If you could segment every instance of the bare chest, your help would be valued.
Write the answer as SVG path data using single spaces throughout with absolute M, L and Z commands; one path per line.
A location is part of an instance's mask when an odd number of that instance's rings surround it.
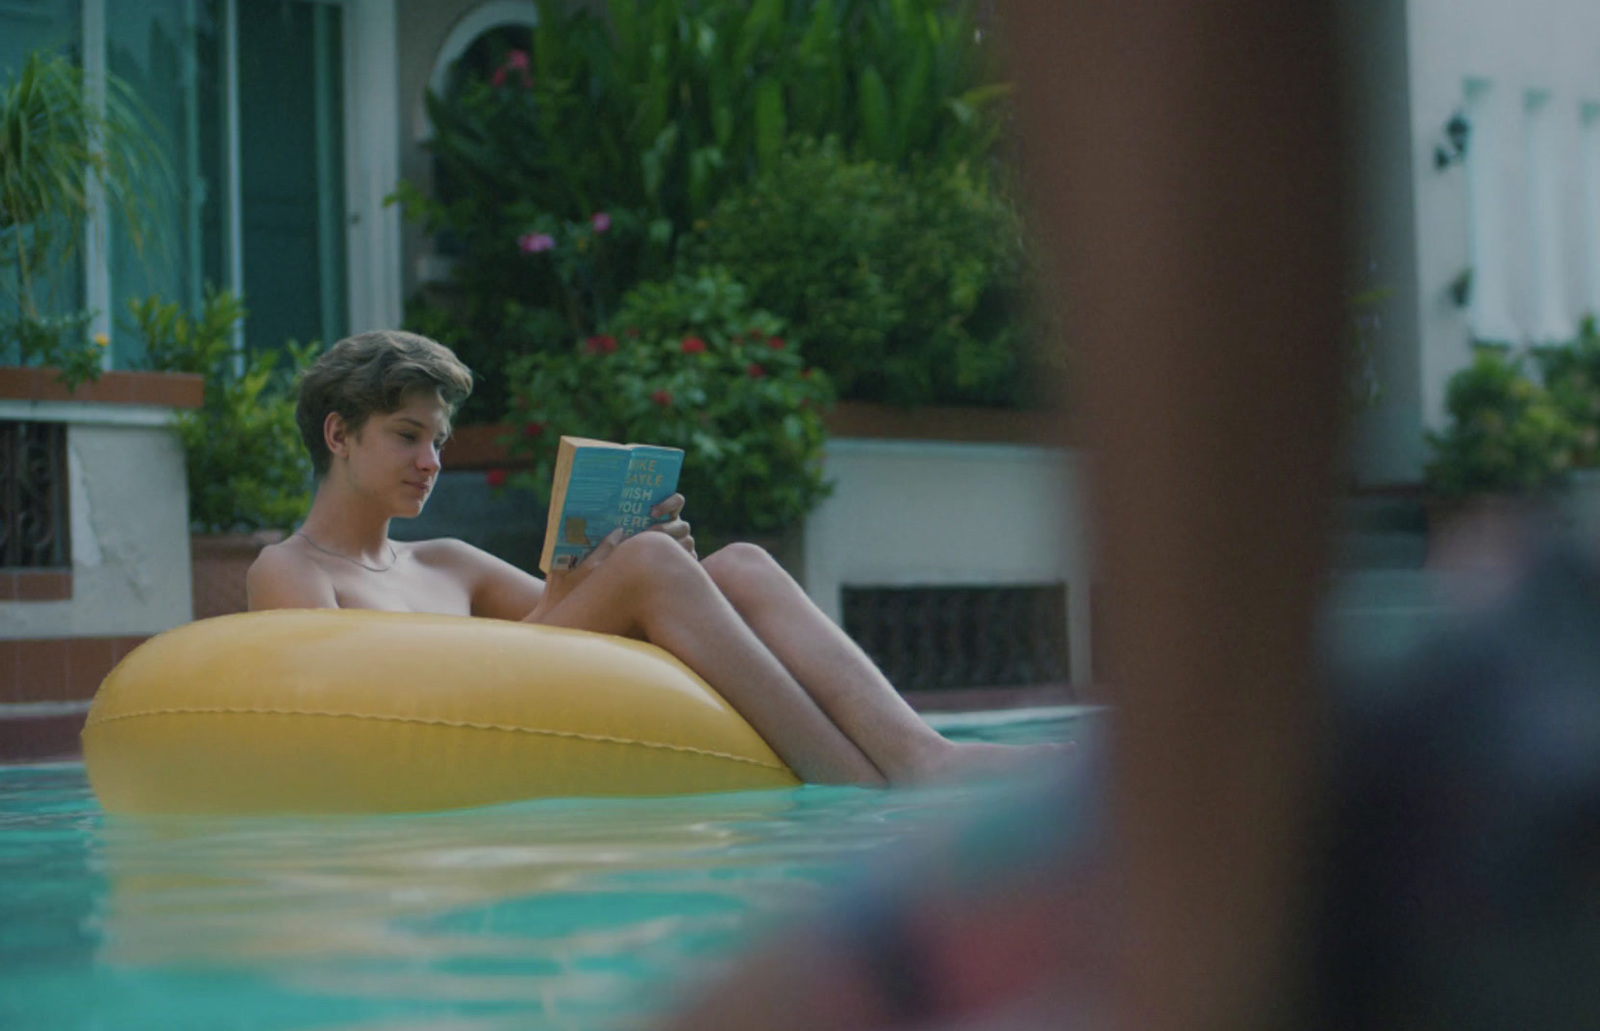
M 343 608 L 350 608 L 457 615 L 471 615 L 471 597 L 469 588 L 447 570 L 419 563 L 403 557 L 392 568 L 379 572 L 358 568 L 328 570 L 338 603 Z

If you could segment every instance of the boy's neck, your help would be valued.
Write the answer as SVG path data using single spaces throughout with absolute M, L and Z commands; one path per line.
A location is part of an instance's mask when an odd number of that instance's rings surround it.
M 355 498 L 338 488 L 331 477 L 324 477 L 319 486 L 309 513 L 299 528 L 299 532 L 313 540 L 316 545 L 335 550 L 342 554 L 384 557 L 388 556 L 390 515 L 365 511 Z

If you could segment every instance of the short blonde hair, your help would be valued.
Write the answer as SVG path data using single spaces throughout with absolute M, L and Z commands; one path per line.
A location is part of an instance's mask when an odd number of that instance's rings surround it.
M 318 477 L 328 472 L 332 457 L 324 438 L 324 424 L 329 413 L 341 414 L 352 431 L 358 431 L 371 415 L 393 412 L 404 406 L 408 397 L 418 393 L 436 395 L 452 415 L 473 389 L 473 374 L 450 349 L 429 338 L 403 331 L 382 330 L 358 334 L 339 341 L 312 364 L 301 377 L 296 418 L 302 438 L 310 453 Z

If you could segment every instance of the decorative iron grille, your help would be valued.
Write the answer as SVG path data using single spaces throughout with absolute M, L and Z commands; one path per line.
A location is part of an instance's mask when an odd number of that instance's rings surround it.
M 1067 601 L 1065 584 L 1032 586 L 912 587 L 846 587 L 842 595 L 844 628 L 900 690 L 929 690 L 1067 683 L 1068 677 Z
M 56 568 L 70 565 L 67 489 L 66 424 L 0 421 L 0 567 L 27 568 Z

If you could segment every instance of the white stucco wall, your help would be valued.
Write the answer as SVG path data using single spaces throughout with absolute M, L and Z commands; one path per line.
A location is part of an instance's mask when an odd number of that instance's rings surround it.
M 836 489 L 805 521 L 803 582 L 810 597 L 837 623 L 841 618 L 841 589 L 846 586 L 1035 585 L 1063 582 L 1067 585 L 1071 679 L 1078 684 L 1090 683 L 1090 546 L 1086 517 L 1086 463 L 1077 451 L 1020 445 L 837 439 L 827 444 L 825 470 Z
M 1351 7 L 1359 40 L 1356 82 L 1361 228 L 1357 246 L 1375 258 L 1374 280 L 1395 290 L 1380 337 L 1383 401 L 1357 419 L 1355 448 L 1358 477 L 1368 483 L 1420 480 L 1426 453 L 1421 440 L 1424 427 L 1441 425 L 1448 377 L 1468 361 L 1473 336 L 1523 345 L 1571 337 L 1581 317 L 1600 306 L 1600 54 L 1600 5 L 1588 0 L 1380 0 Z M 1432 157 L 1450 118 L 1460 110 L 1473 126 L 1466 162 L 1437 170 Z M 1473 305 L 1463 311 L 1449 297 L 1450 284 L 1469 266 L 1473 271 Z M 1394 119 L 1404 112 L 1403 137 Z
M 0 638 L 27 639 L 90 636 L 127 636 L 158 633 L 192 619 L 186 477 L 182 447 L 174 432 L 165 425 L 135 425 L 74 422 L 68 431 L 73 597 L 60 602 L 0 602 Z

